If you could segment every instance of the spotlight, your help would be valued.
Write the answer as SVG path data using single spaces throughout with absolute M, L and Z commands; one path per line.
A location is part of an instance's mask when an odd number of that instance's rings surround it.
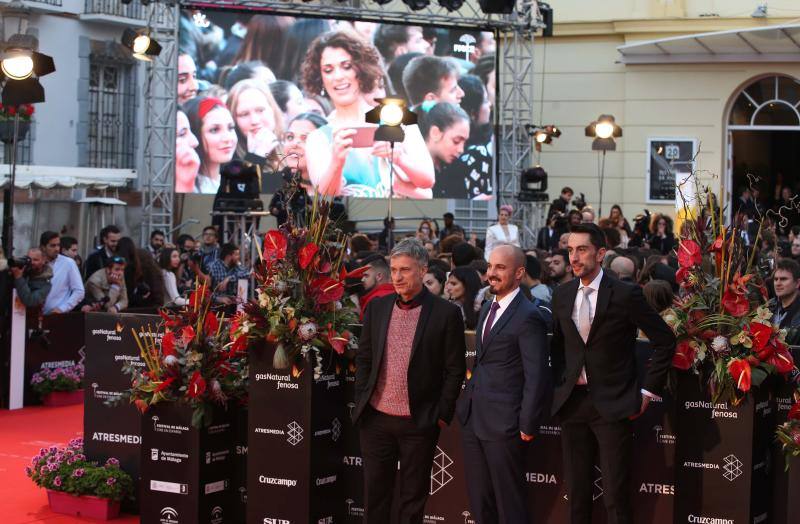
M 380 104 L 365 114 L 365 119 L 366 123 L 380 124 L 375 135 L 375 140 L 393 142 L 402 142 L 405 136 L 401 124 L 406 125 L 417 124 L 417 115 L 413 112 L 407 109 L 407 105 L 405 100 L 396 96 L 389 96 L 384 98 L 374 99 Z
M 548 185 L 548 173 L 539 165 L 522 171 L 520 179 L 520 192 L 518 196 L 519 201 L 533 202 L 549 200 L 546 192 Z
M 34 69 L 34 65 L 31 51 L 22 49 L 12 49 L 6 52 L 0 64 L 0 68 L 7 77 L 12 80 L 23 80 L 30 77 L 33 73 Z
M 561 131 L 555 125 L 537 126 L 530 124 L 526 124 L 525 128 L 529 135 L 533 138 L 536 151 L 541 151 L 541 144 L 550 144 L 554 138 L 557 138 L 561 136 Z
M 592 150 L 616 150 L 615 138 L 622 137 L 622 128 L 616 124 L 614 115 L 604 115 L 599 116 L 598 120 L 591 122 L 585 129 L 585 136 L 594 138 L 592 146 Z
M 158 56 L 162 50 L 162 46 L 148 35 L 145 30 L 141 30 L 137 31 L 129 28 L 126 28 L 122 36 L 121 41 L 123 45 L 131 50 L 134 57 L 140 60 L 148 61 L 152 61 L 153 57 Z
M 450 12 L 456 11 L 462 7 L 464 3 L 464 0 L 439 0 L 439 4 Z
M 487 14 L 512 14 L 515 4 L 515 0 L 479 0 L 479 4 L 483 12 Z
M 403 0 L 404 5 L 405 4 L 413 10 L 416 11 L 427 8 L 430 2 L 429 0 Z

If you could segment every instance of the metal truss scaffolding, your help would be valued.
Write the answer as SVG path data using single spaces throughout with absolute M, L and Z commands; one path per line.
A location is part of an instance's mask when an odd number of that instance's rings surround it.
M 307 15 L 414 24 L 430 24 L 492 30 L 498 32 L 499 69 L 497 73 L 499 92 L 497 112 L 497 172 L 498 204 L 511 203 L 517 209 L 516 218 L 522 223 L 521 234 L 529 234 L 538 224 L 529 206 L 520 207 L 517 202 L 520 171 L 529 165 L 531 158 L 531 142 L 524 129 L 524 124 L 533 122 L 533 32 L 541 25 L 536 0 L 518 0 L 514 12 L 509 15 L 488 15 L 481 12 L 475 0 L 466 2 L 458 11 L 450 12 L 434 1 L 425 9 L 414 11 L 399 0 L 381 6 L 371 0 L 319 0 L 311 2 L 262 0 L 207 0 L 201 3 L 183 2 L 184 7 L 232 9 L 242 8 L 300 16 Z M 154 229 L 171 230 L 173 226 L 175 127 L 179 7 L 153 1 L 149 6 L 148 22 L 153 35 L 163 47 L 161 55 L 149 65 L 145 95 L 146 118 L 143 177 L 144 203 L 142 234 L 144 242 Z

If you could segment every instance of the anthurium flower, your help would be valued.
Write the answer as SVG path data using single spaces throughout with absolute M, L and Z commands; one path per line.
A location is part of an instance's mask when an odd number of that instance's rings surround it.
M 280 260 L 285 259 L 287 247 L 287 240 L 283 233 L 278 230 L 271 230 L 265 235 L 264 244 L 264 258 L 268 260 Z
M 772 327 L 758 322 L 752 322 L 747 327 L 753 343 L 753 350 L 757 352 L 764 349 L 769 341 L 772 334 Z
M 169 377 L 158 385 L 154 391 L 154 393 L 157 393 L 163 391 L 168 388 L 169 388 L 171 384 L 175 381 L 175 377 Z
M 744 317 L 749 311 L 749 303 L 746 297 L 735 292 L 729 289 L 724 292 L 722 303 L 725 310 L 734 317 Z
M 800 420 L 800 402 L 795 402 L 792 406 L 787 416 L 789 420 Z
M 205 392 L 206 388 L 206 381 L 201 375 L 199 371 L 195 371 L 190 380 L 186 394 L 191 398 L 196 398 L 200 396 Z
M 686 268 L 698 265 L 702 262 L 702 254 L 700 246 L 694 240 L 681 240 L 678 250 L 678 261 L 681 268 Z
M 344 293 L 344 287 L 342 283 L 329 277 L 322 276 L 311 282 L 311 292 L 317 304 L 322 305 L 330 303 L 341 299 Z
M 315 256 L 319 250 L 319 247 L 315 243 L 311 242 L 301 248 L 298 253 L 298 263 L 302 269 L 306 269 L 313 261 Z
M 191 326 L 185 326 L 181 331 L 181 336 L 184 344 L 189 344 L 194 338 L 196 334 L 195 329 Z
M 351 271 L 343 274 L 341 280 L 346 278 L 351 279 L 359 279 L 370 269 L 370 265 L 366 265 Z
M 677 345 L 675 353 L 673 357 L 673 366 L 682 370 L 687 370 L 691 368 L 695 360 L 696 354 L 696 347 L 688 340 L 685 339 L 680 341 Z
M 212 336 L 216 334 L 219 328 L 219 322 L 217 316 L 210 313 L 206 315 L 204 326 L 205 332 L 207 336 Z
M 733 378 L 737 388 L 743 392 L 749 391 L 751 387 L 751 367 L 749 362 L 745 359 L 732 359 L 727 366 L 729 372 Z
M 331 327 L 329 327 L 327 337 L 328 337 L 328 341 L 333 349 L 339 354 L 343 354 L 349 340 L 349 333 L 345 332 L 340 335 Z
M 163 336 L 161 342 L 161 347 L 162 355 L 167 356 L 176 356 L 177 354 L 175 347 L 175 337 L 173 332 L 167 331 Z
M 192 308 L 196 310 L 204 304 L 208 297 L 209 293 L 208 287 L 204 285 L 201 285 L 190 294 L 189 299 L 189 303 Z

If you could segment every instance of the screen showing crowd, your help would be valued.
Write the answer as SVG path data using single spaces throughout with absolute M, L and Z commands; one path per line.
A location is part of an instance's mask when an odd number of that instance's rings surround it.
M 260 14 L 246 11 L 182 10 L 179 40 L 175 192 L 215 194 L 220 184 L 220 168 L 234 160 L 261 164 L 261 190 L 269 194 L 279 188 L 288 171 L 300 175 L 307 190 L 329 195 L 380 198 L 389 197 L 391 179 L 395 197 L 419 199 L 442 198 L 492 199 L 494 174 L 492 113 L 495 100 L 495 38 L 491 32 Z M 375 125 L 366 124 L 364 115 L 386 94 L 400 95 L 418 115 L 418 125 L 405 126 L 405 140 L 391 149 L 390 144 L 374 140 Z

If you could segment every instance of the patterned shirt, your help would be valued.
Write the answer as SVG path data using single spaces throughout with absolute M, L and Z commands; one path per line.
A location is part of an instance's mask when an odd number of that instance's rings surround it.
M 214 296 L 226 296 L 235 297 L 237 294 L 238 280 L 242 278 L 249 278 L 250 270 L 239 265 L 229 267 L 220 259 L 215 259 L 208 268 L 212 281 L 212 289 L 214 292 Z M 230 278 L 226 286 L 222 288 L 217 289 L 221 282 L 230 276 Z
M 414 336 L 422 308 L 413 300 L 408 304 L 403 303 L 398 299 L 393 309 L 388 329 L 386 346 L 375 388 L 370 403 L 374 409 L 383 413 L 394 416 L 411 417 L 408 389 L 407 376 Z

